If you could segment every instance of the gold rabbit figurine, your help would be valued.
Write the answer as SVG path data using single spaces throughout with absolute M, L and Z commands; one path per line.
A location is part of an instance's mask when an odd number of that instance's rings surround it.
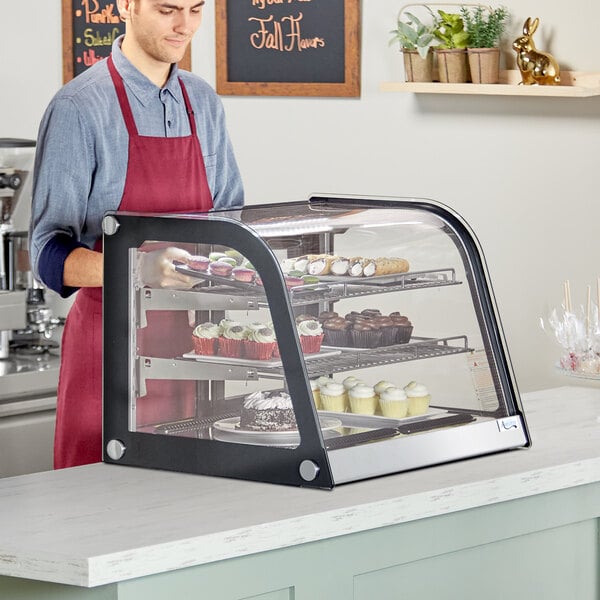
M 551 54 L 537 50 L 533 41 L 532 36 L 537 29 L 539 24 L 539 18 L 535 18 L 532 23 L 530 16 L 524 23 L 523 31 L 523 35 L 515 40 L 512 46 L 517 54 L 517 64 L 521 73 L 522 79 L 522 84 L 529 85 L 560 85 L 560 68 L 557 62 Z

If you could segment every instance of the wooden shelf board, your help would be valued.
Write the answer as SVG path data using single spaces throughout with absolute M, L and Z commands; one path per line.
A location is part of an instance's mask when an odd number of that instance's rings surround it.
M 561 71 L 561 86 L 519 85 L 521 77 L 519 70 L 501 71 L 499 84 L 478 84 L 468 83 L 458 84 L 434 82 L 425 83 L 405 82 L 383 82 L 380 86 L 381 92 L 404 92 L 438 94 L 451 94 L 492 95 L 550 97 L 591 97 L 600 95 L 600 73 L 569 71 Z

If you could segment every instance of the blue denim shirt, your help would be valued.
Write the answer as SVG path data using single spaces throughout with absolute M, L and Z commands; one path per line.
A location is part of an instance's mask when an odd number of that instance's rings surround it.
M 34 171 L 32 214 L 30 233 L 30 255 L 33 271 L 38 279 L 65 298 L 76 290 L 63 286 L 64 260 L 75 247 L 92 248 L 101 235 L 101 222 L 105 212 L 118 209 L 123 194 L 128 162 L 128 135 L 105 59 L 72 80 L 55 95 L 44 114 L 39 130 Z M 222 103 L 212 88 L 201 78 L 173 66 L 168 80 L 163 88 L 159 88 L 136 69 L 122 53 L 120 36 L 113 44 L 112 54 L 115 67 L 123 79 L 139 135 L 174 137 L 190 135 L 189 122 L 178 77 L 184 81 L 195 114 L 197 129 L 215 209 L 240 208 L 244 203 L 242 181 L 227 132 Z

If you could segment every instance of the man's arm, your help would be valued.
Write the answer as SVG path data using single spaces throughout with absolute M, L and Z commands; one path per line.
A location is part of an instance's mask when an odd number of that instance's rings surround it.
M 67 257 L 64 263 L 63 278 L 63 282 L 65 286 L 77 288 L 84 287 L 100 287 L 103 283 L 103 257 L 102 253 L 80 247 L 73 250 Z

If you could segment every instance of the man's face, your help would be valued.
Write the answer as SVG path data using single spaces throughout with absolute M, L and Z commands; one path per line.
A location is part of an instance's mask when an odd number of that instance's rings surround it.
M 127 29 L 126 34 L 135 45 L 138 51 L 152 60 L 169 64 L 179 62 L 182 58 L 191 39 L 201 23 L 202 17 L 202 10 L 206 0 L 121 0 L 122 9 L 121 13 L 127 20 Z

